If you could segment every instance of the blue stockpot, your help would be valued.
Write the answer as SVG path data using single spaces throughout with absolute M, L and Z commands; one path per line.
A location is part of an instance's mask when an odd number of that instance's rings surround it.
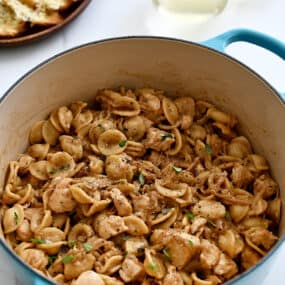
M 285 59 L 285 44 L 274 38 L 258 32 L 244 29 L 235 29 L 237 30 L 232 30 L 201 43 L 201 45 L 206 46 L 211 49 L 221 53 L 225 53 L 225 48 L 232 43 L 237 42 L 246 42 L 254 44 L 266 49 L 274 53 L 283 59 Z M 34 270 L 23 262 L 5 243 L 1 238 L 0 240 L 0 248 L 1 254 L 13 269 L 17 278 L 22 284 L 29 285 L 46 285 L 55 284 L 39 274 Z M 262 284 L 262 283 L 269 271 L 273 260 L 276 256 L 278 250 L 285 239 L 283 236 L 264 258 L 256 265 L 249 270 L 229 281 L 224 284 L 229 285 L 249 285 Z M 5 94 L 1 99 L 1 102 L 17 84 L 38 68 L 52 60 L 68 52 L 82 47 L 86 45 L 83 45 L 64 52 L 42 63 L 26 74 L 15 83 Z M 281 98 L 285 100 L 285 94 L 278 93 Z M 107 40 L 95 42 L 87 44 L 88 45 L 99 43 Z M 189 42 L 192 44 L 197 45 L 196 43 Z M 0 280 L 0 284 L 4 284 Z M 188 42 L 184 41 L 182 42 L 186 43 Z

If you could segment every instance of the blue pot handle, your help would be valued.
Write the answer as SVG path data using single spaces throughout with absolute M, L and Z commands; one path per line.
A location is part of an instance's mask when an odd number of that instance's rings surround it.
M 254 44 L 268 50 L 272 52 L 284 60 L 285 60 L 285 44 L 282 42 L 270 36 L 256 31 L 244 29 L 235 29 L 230 31 L 229 31 L 215 37 L 206 41 L 202 42 L 202 44 L 209 47 L 224 53 L 227 46 L 235 42 L 246 42 Z M 285 99 L 285 93 L 280 95 Z
M 49 285 L 53 283 L 50 283 L 41 278 L 37 276 L 34 278 L 34 280 L 33 285 Z

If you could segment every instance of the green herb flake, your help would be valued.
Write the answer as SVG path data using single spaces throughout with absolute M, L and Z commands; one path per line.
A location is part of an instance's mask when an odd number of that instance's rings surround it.
M 193 244 L 192 240 L 188 240 L 188 244 L 191 246 L 193 246 Z
M 169 133 L 165 133 L 161 134 L 161 140 L 163 141 L 168 138 L 173 138 L 173 134 Z
M 19 217 L 17 213 L 18 212 L 14 212 L 14 220 L 16 225 L 18 225 L 19 221 Z
M 183 169 L 180 167 L 176 167 L 174 166 L 172 167 L 173 169 L 176 173 L 180 173 Z
M 76 246 L 76 241 L 74 240 L 68 242 L 68 247 L 70 248 L 74 248 L 75 244 Z
M 171 260 L 171 257 L 169 253 L 168 252 L 168 248 L 164 248 L 163 251 L 163 256 L 165 260 Z
M 207 153 L 207 154 L 211 155 L 212 153 L 212 149 L 209 144 L 206 143 L 205 145 L 205 149 Z
M 157 271 L 157 265 L 154 263 L 150 263 L 146 266 L 153 271 Z
M 145 252 L 145 248 L 138 248 L 137 251 L 139 253 L 144 253 Z
M 67 264 L 73 261 L 75 257 L 74 255 L 67 255 L 62 258 L 62 262 L 65 264 Z
M 31 241 L 33 243 L 42 244 L 46 244 L 46 240 L 42 239 L 32 238 Z
M 57 258 L 57 256 L 48 256 L 48 261 L 50 265 L 54 263 L 54 262 Z
M 84 248 L 87 252 L 91 251 L 93 248 L 92 244 L 88 242 L 87 242 L 83 244 Z
M 121 238 L 125 241 L 129 240 L 130 236 L 126 235 Z
M 57 169 L 54 168 L 49 171 L 50 174 L 54 174 L 57 173 Z
M 163 208 L 161 211 L 162 214 L 164 215 L 168 213 L 172 208 Z
M 215 227 L 214 228 L 216 227 L 216 223 L 215 225 L 211 220 L 207 220 L 207 225 L 211 227 Z
M 231 221 L 232 220 L 231 215 L 229 211 L 226 211 L 225 216 L 226 220 Z
M 194 220 L 195 216 L 193 213 L 187 213 L 184 215 L 192 221 Z
M 126 145 L 127 141 L 125 140 L 121 140 L 119 143 L 120 148 L 121 147 L 124 147 Z
M 127 257 L 128 255 L 128 251 L 124 252 L 124 257 Z
M 139 173 L 138 178 L 139 181 L 142 186 L 145 184 L 145 179 L 143 174 L 141 173 Z
M 60 171 L 61 169 L 61 171 L 70 169 L 70 164 L 64 164 L 60 166 L 59 169 Z

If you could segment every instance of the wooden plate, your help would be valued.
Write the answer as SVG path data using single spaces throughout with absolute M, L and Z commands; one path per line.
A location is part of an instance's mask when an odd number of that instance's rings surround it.
M 64 14 L 63 12 L 64 19 L 62 22 L 56 25 L 49 27 L 37 27 L 28 29 L 28 30 L 19 36 L 10 38 L 0 38 L 0 46 L 12 46 L 25 44 L 34 41 L 41 39 L 48 36 L 62 28 L 76 18 L 87 6 L 91 1 L 92 0 L 81 0 L 83 1 L 75 2 Z

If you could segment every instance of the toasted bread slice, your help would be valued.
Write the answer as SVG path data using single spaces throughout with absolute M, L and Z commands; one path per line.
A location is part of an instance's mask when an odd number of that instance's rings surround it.
M 28 22 L 35 25 L 48 26 L 57 24 L 61 22 L 62 18 L 58 12 L 52 11 L 50 12 L 46 10 L 41 7 L 37 7 L 36 9 L 32 9 L 32 8 L 22 3 L 21 1 L 17 0 L 3 0 L 4 3 L 13 10 L 17 18 L 25 22 Z
M 22 21 L 16 18 L 16 16 L 12 10 L 4 4 L 2 0 L 0 0 L 0 37 L 13 37 L 18 35 L 25 30 L 25 23 Z
M 79 1 L 77 0 L 20 0 L 21 2 L 26 4 L 32 8 L 35 9 L 38 7 L 42 7 L 45 9 L 52 11 L 63 11 L 69 8 L 74 2 Z

